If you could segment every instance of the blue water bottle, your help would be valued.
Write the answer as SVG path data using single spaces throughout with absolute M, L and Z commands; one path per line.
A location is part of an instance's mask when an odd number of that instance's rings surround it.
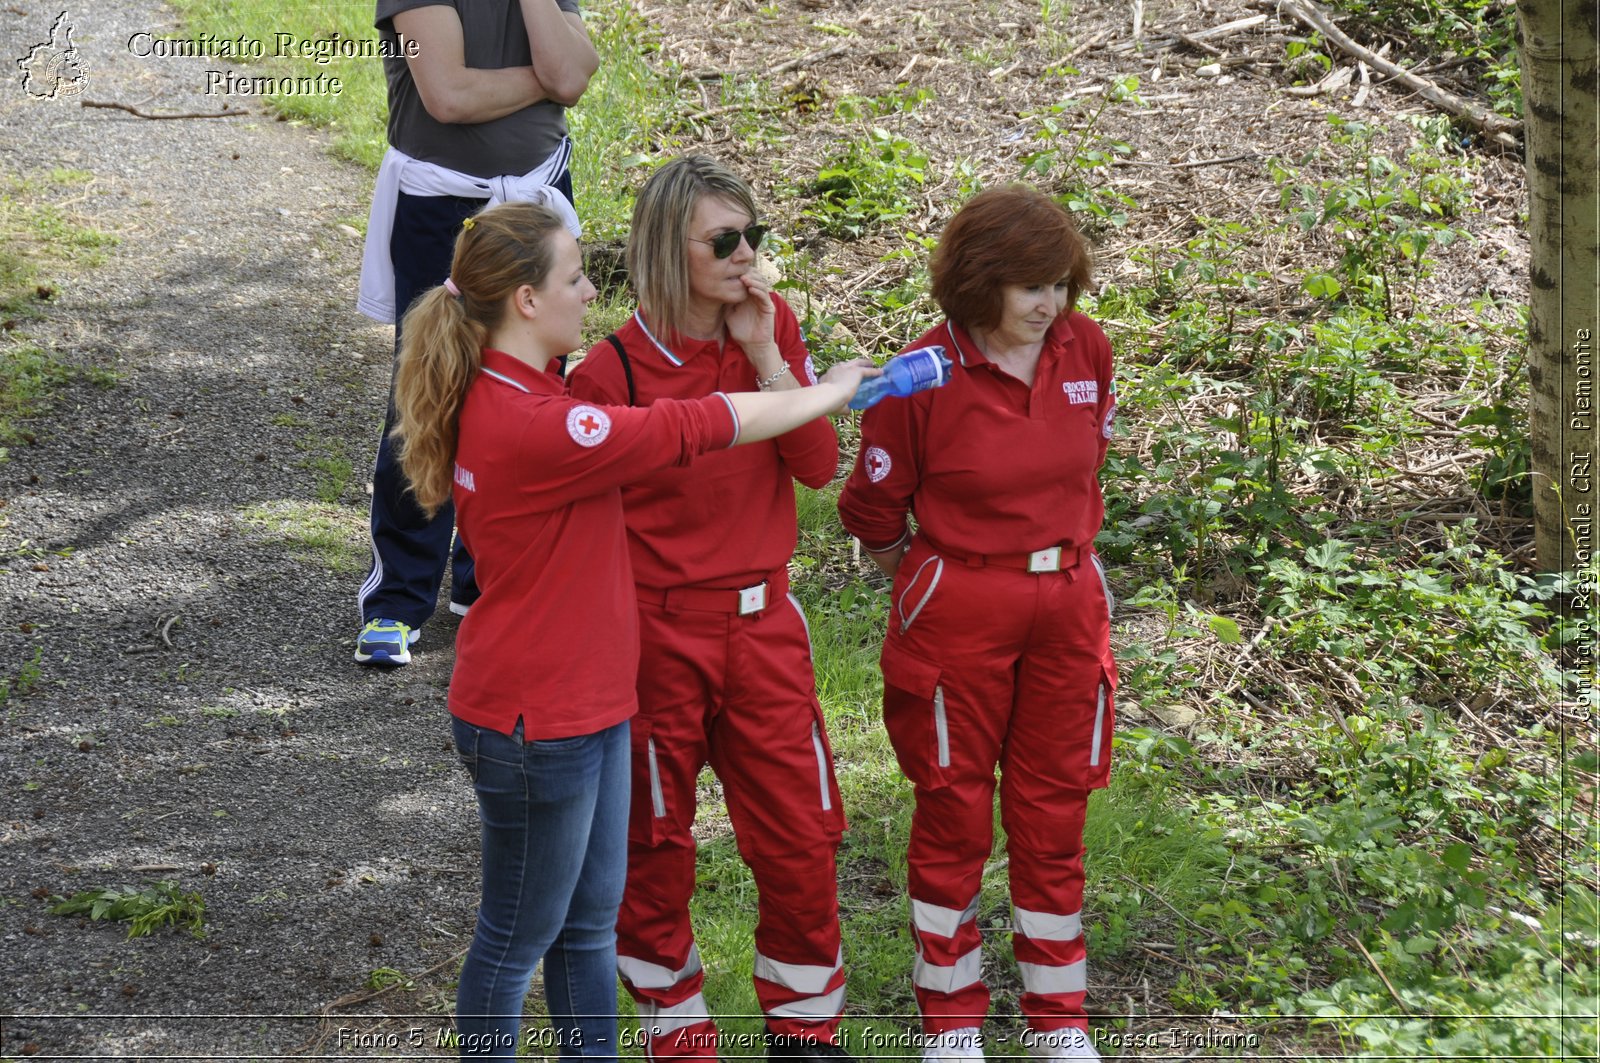
M 917 392 L 945 384 L 950 378 L 952 363 L 944 354 L 944 346 L 931 345 L 902 353 L 892 358 L 882 366 L 882 375 L 864 380 L 848 404 L 851 409 L 864 410 L 886 397 L 905 397 Z

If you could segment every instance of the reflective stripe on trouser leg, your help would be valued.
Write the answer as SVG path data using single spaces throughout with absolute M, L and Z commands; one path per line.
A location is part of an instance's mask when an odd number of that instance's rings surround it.
M 618 955 L 618 971 L 626 987 L 635 999 L 641 1030 L 645 1035 L 646 1059 L 715 1059 L 717 1033 L 700 990 L 704 975 L 697 947 L 692 944 L 686 962 L 676 970 L 625 955 Z
M 668 990 L 703 970 L 697 946 L 691 945 L 688 959 L 683 966 L 676 970 L 628 956 L 618 955 L 618 973 L 632 990 Z
M 637 1005 L 640 1028 L 645 1035 L 645 1058 L 649 1060 L 690 1059 L 716 1059 L 717 1029 L 710 1020 L 705 998 L 698 992 L 676 1005 L 662 1006 L 640 1001 Z
M 1080 1025 L 1086 988 L 1086 960 L 1080 913 L 1058 914 L 1038 912 L 1015 907 L 1013 945 L 1023 985 L 1022 1009 L 1034 1030 L 1047 1030 L 1063 1024 Z
M 757 951 L 754 958 L 753 975 L 759 990 L 763 981 L 786 991 L 785 996 L 799 994 L 793 999 L 765 1007 L 769 1019 L 797 1021 L 824 1026 L 830 1033 L 842 1014 L 845 998 L 842 947 L 834 963 L 829 966 L 790 964 L 773 960 Z M 757 994 L 770 999 L 774 994 L 770 991 Z

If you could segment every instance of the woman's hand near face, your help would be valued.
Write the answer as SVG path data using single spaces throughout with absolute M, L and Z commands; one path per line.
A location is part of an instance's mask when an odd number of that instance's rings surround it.
M 726 309 L 724 323 L 729 337 L 743 349 L 756 371 L 759 379 L 767 379 L 782 366 L 782 357 L 775 340 L 775 322 L 776 314 L 769 283 L 752 268 L 739 278 L 746 290 L 746 299 Z

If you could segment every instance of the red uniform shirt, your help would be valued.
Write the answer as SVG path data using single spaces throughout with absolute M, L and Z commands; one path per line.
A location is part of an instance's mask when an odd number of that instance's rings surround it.
M 731 445 L 738 435 L 737 417 L 725 396 L 711 395 L 694 402 L 663 402 L 646 409 L 604 408 L 569 398 L 558 376 L 539 372 L 504 352 L 485 350 L 482 370 L 469 389 L 461 414 L 453 493 L 457 527 L 475 561 L 480 596 L 460 626 L 449 696 L 451 713 L 471 723 L 509 734 L 521 715 L 526 739 L 552 739 L 592 733 L 633 716 L 639 648 L 637 606 L 625 543 L 620 486 L 666 466 L 686 464 L 703 451 Z
M 708 455 L 689 468 L 666 468 L 623 487 L 628 537 L 635 578 L 640 586 L 661 589 L 686 586 L 735 587 L 753 585 L 787 564 L 796 546 L 797 529 L 793 477 L 814 488 L 829 483 L 838 465 L 838 441 L 828 417 L 821 417 L 775 439 Z M 718 391 L 751 391 L 756 389 L 755 371 L 738 343 L 678 339 L 668 348 L 656 341 L 636 314 L 616 333 L 629 357 L 637 403 L 644 407 L 664 398 L 696 398 Z M 572 395 L 608 404 L 628 404 L 628 387 L 621 361 L 608 340 L 595 345 L 568 378 Z M 793 310 L 775 293 L 774 339 L 796 379 L 804 386 L 816 380 Z
M 870 550 L 886 550 L 906 538 L 908 510 L 933 543 L 965 555 L 1023 554 L 1053 546 L 1090 546 L 1101 526 L 1105 509 L 1096 476 L 1107 452 L 1115 406 L 1111 350 L 1100 327 L 1076 311 L 1047 331 L 1032 387 L 987 360 L 966 332 L 949 321 L 929 331 L 911 346 L 942 345 L 955 366 L 948 384 L 907 397 L 885 399 L 861 415 L 861 450 L 838 503 L 843 526 Z

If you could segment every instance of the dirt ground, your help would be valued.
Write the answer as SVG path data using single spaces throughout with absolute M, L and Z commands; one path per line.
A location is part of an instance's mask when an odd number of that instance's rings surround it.
M 450 751 L 445 703 L 454 621 L 430 622 L 411 668 L 374 675 L 351 664 L 355 589 L 364 568 L 365 477 L 381 419 L 392 339 L 353 310 L 360 242 L 342 225 L 365 214 L 371 175 L 328 158 L 322 133 L 273 120 L 255 101 L 233 97 L 247 117 L 156 122 L 63 99 L 29 100 L 10 78 L 0 88 L 0 173 L 119 241 L 99 267 L 64 271 L 42 317 L 18 325 L 64 362 L 118 373 L 115 386 L 73 383 L 49 420 L 0 467 L 0 675 L 15 677 L 37 657 L 38 681 L 0 706 L 0 1056 L 24 1058 L 436 1054 L 406 1041 L 408 1025 L 381 1027 L 401 1043 L 363 1043 L 353 1012 L 412 1009 L 431 1038 L 448 1000 L 430 989 L 468 941 L 476 898 L 477 827 L 470 793 Z M 1305 158 L 1326 139 L 1326 109 L 1391 117 L 1426 105 L 1378 85 L 1353 109 L 1358 82 L 1328 98 L 1287 97 L 1281 60 L 1293 30 L 1274 20 L 1214 40 L 1219 52 L 1158 43 L 1257 13 L 1234 1 L 1182 0 L 1143 7 L 1144 53 L 1131 48 L 1129 4 L 1083 0 L 1062 27 L 1076 74 L 1054 68 L 1061 44 L 1043 32 L 1040 3 L 779 1 L 767 16 L 755 3 L 641 3 L 707 113 L 684 128 L 671 148 L 714 151 L 735 163 L 816 261 L 815 289 L 867 345 L 893 340 L 857 296 L 908 275 L 909 263 L 881 261 L 907 227 L 935 234 L 950 210 L 955 178 L 930 181 L 921 206 L 897 228 L 849 242 L 809 236 L 800 189 L 842 136 L 831 101 L 890 93 L 900 81 L 935 91 L 926 104 L 879 120 L 941 159 L 966 158 L 986 181 L 1015 177 L 1043 106 L 1136 73 L 1147 107 L 1117 107 L 1111 132 L 1135 149 L 1112 179 L 1141 205 L 1124 229 L 1098 233 L 1101 278 L 1131 275 L 1130 246 L 1167 246 L 1192 234 L 1199 216 L 1244 219 L 1277 207 L 1265 157 Z M 173 15 L 151 0 L 104 0 L 71 13 L 88 77 L 83 97 L 166 112 L 213 111 L 200 60 L 133 57 L 124 44 L 133 33 L 176 31 Z M 1455 248 L 1433 282 L 1442 298 L 1525 298 L 1520 159 L 1481 154 L 1473 243 Z M 48 915 L 51 896 L 167 878 L 205 897 L 205 938 L 169 931 L 125 941 L 125 926 Z M 800 60 L 786 71 L 783 137 L 752 141 L 719 78 Z M 59 5 L 15 0 L 0 10 L 0 55 L 19 56 L 48 35 Z M 1293 286 L 1304 251 L 1289 242 L 1261 251 Z M 418 988 L 369 997 L 383 968 L 412 975 Z M 1104 1006 L 1121 1007 L 1125 986 L 1100 986 Z M 89 172 L 87 181 L 53 181 L 59 168 Z M 1226 74 L 1201 78 L 1196 69 L 1220 60 Z

